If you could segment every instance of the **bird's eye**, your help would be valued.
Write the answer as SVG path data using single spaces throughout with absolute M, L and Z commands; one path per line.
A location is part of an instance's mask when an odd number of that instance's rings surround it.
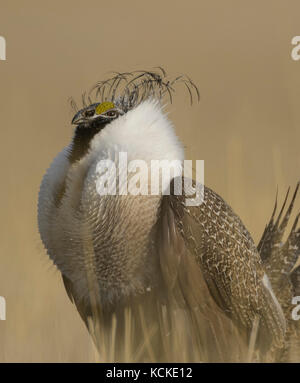
M 89 110 L 85 111 L 85 117 L 92 117 L 94 114 L 94 110 Z
M 109 111 L 105 114 L 108 116 L 111 117 L 116 117 L 117 116 L 117 112 L 112 110 L 113 111 Z

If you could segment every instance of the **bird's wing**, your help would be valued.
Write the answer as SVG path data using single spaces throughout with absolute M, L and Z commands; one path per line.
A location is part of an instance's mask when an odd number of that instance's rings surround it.
M 195 261 L 201 271 L 210 292 L 217 304 L 238 323 L 251 330 L 256 317 L 260 318 L 260 324 L 278 345 L 282 343 L 285 331 L 285 320 L 280 306 L 273 292 L 267 277 L 264 271 L 258 251 L 250 235 L 239 218 L 222 198 L 207 187 L 202 187 L 203 201 L 199 206 L 185 206 L 186 195 L 174 195 L 174 179 L 171 185 L 171 195 L 165 195 L 162 200 L 160 216 L 158 223 L 158 245 L 161 264 L 172 262 L 173 267 L 181 263 L 176 259 L 188 252 Z M 175 238 L 175 244 L 172 248 L 168 245 Z M 184 179 L 181 179 L 182 186 L 184 190 Z M 179 267 L 179 273 L 183 272 Z M 195 284 L 194 290 L 198 288 Z

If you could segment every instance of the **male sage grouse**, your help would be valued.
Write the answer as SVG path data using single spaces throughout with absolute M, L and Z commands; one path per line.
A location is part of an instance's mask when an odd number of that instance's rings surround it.
M 182 172 L 184 157 L 183 147 L 162 107 L 162 100 L 167 96 L 171 102 L 175 85 L 181 83 L 187 88 L 190 99 L 199 98 L 198 89 L 186 75 L 170 80 L 162 68 L 156 70 L 114 74 L 111 78 L 97 84 L 88 95 L 83 95 L 83 108 L 76 112 L 72 122 L 76 127 L 72 141 L 57 156 L 44 176 L 39 193 L 38 220 L 40 235 L 50 257 L 61 273 L 67 293 L 86 325 L 99 351 L 101 360 L 112 361 L 221 361 L 278 360 L 288 353 L 291 342 L 298 330 L 295 323 L 290 320 L 293 294 L 300 289 L 299 270 L 294 267 L 299 255 L 300 241 L 296 222 L 286 243 L 282 245 L 282 236 L 289 218 L 296 195 L 281 225 L 272 219 L 265 232 L 258 248 L 240 219 L 220 196 L 207 187 L 186 178 Z M 156 194 L 151 192 L 150 170 L 137 177 L 138 166 L 124 168 L 124 155 L 128 164 L 136 159 L 141 169 L 155 161 L 173 161 L 177 164 L 167 178 L 163 178 Z M 202 203 L 189 205 L 186 201 L 191 191 L 199 191 Z M 99 182 L 104 175 L 105 182 Z

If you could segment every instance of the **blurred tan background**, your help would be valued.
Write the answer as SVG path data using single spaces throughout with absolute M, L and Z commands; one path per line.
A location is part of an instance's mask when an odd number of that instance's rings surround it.
M 41 178 L 55 155 L 68 143 L 72 134 L 71 120 L 72 112 L 68 102 L 70 95 L 79 101 L 81 93 L 112 70 L 127 71 L 137 69 L 149 69 L 160 64 L 172 75 L 187 73 L 200 88 L 201 102 L 190 108 L 188 95 L 183 88 L 177 92 L 176 102 L 169 107 L 170 117 L 175 123 L 178 135 L 185 142 L 187 159 L 205 159 L 205 183 L 223 196 L 240 216 L 257 242 L 272 211 L 277 185 L 281 199 L 288 186 L 295 186 L 300 177 L 300 63 L 291 59 L 291 37 L 300 34 L 300 4 L 298 0 L 232 1 L 211 0 L 91 1 L 0 1 L 0 34 L 7 39 L 7 61 L 0 61 L 0 137 L 1 147 L 0 294 L 7 300 L 7 321 L 0 321 L 0 361 L 74 362 L 95 361 L 94 349 L 78 314 L 66 295 L 60 276 L 46 256 L 39 239 L 36 220 L 37 198 Z

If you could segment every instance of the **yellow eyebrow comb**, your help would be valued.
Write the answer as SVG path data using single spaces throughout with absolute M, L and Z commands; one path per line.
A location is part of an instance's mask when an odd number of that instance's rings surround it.
M 102 102 L 102 103 L 98 105 L 95 111 L 96 114 L 99 115 L 107 111 L 108 110 L 115 108 L 115 107 L 114 103 L 110 102 Z

